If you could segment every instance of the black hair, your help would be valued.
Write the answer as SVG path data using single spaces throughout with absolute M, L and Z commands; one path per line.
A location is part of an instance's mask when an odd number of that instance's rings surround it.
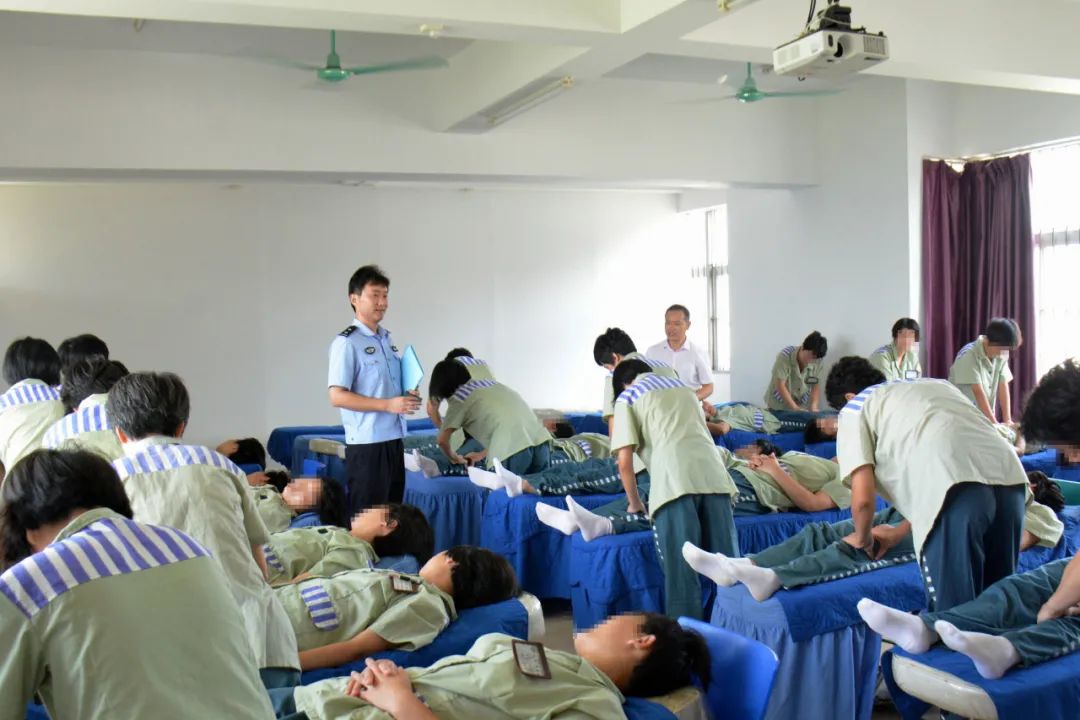
M 1033 494 L 1035 501 L 1059 513 L 1065 509 L 1066 501 L 1060 486 L 1041 471 L 1027 471 L 1028 484 L 1034 485 Z
M 98 337 L 92 334 L 81 334 L 64 340 L 56 347 L 61 366 L 61 373 L 65 383 L 69 369 L 79 362 L 94 358 L 109 359 L 109 349 L 106 343 Z
M 446 354 L 445 360 L 452 360 L 461 357 L 467 357 L 472 358 L 474 357 L 471 351 L 463 347 L 459 347 L 453 349 Z
M 447 555 L 456 563 L 451 569 L 454 603 L 458 610 L 496 603 L 515 597 L 521 593 L 513 567 L 503 556 L 484 548 L 466 545 L 458 545 L 447 549 Z
M 831 435 L 825 432 L 818 424 L 816 420 L 811 420 L 805 425 L 804 436 L 804 443 L 809 444 L 832 441 L 836 440 L 836 434 Z
M 28 379 L 39 380 L 51 386 L 60 384 L 60 361 L 57 352 L 47 341 L 37 338 L 25 337 L 14 341 L 6 349 L 3 361 L 3 379 L 9 386 Z
M 614 364 L 614 354 L 623 357 L 636 351 L 636 346 L 628 334 L 619 328 L 609 328 L 594 341 L 594 360 L 598 366 Z
M 382 558 L 402 555 L 412 555 L 421 566 L 429 560 L 434 552 L 434 533 L 425 515 L 414 505 L 395 503 L 390 503 L 386 505 L 388 521 L 397 523 L 396 529 L 387 536 L 376 537 L 372 543 L 373 551 Z M 328 483 L 333 481 L 324 480 L 324 488 Z
M 646 613 L 641 628 L 641 633 L 655 637 L 651 652 L 633 670 L 625 692 L 626 696 L 651 697 L 665 695 L 679 688 L 691 685 L 694 675 L 705 689 L 711 682 L 711 657 L 706 643 L 700 634 L 682 627 L 676 620 L 654 613 Z
M 815 330 L 808 335 L 802 343 L 801 348 L 812 352 L 818 360 L 825 358 L 828 350 L 828 344 L 827 339 L 819 332 Z
M 265 469 L 266 463 L 266 450 L 258 439 L 254 438 L 235 439 L 238 449 L 228 456 L 231 461 L 239 465 L 257 465 Z
M 174 436 L 181 425 L 187 422 L 190 412 L 190 399 L 186 388 L 180 377 L 172 373 L 136 372 L 121 378 L 111 389 L 107 403 L 107 412 L 112 423 L 134 441 L 152 435 Z
M 133 518 L 132 508 L 122 482 L 110 463 L 96 453 L 80 450 L 38 450 L 24 457 L 11 471 L 0 490 L 0 538 L 3 568 L 7 569 L 33 553 L 26 537 L 27 531 L 67 519 L 76 509 L 108 508 L 128 518 Z
M 635 378 L 640 375 L 651 372 L 652 368 L 642 360 L 633 359 L 623 361 L 615 368 L 612 379 L 614 393 L 614 397 L 618 398 L 627 387 L 632 384 Z
M 362 294 L 364 288 L 369 284 L 389 289 L 390 285 L 390 280 L 377 265 L 366 265 L 357 269 L 351 277 L 348 286 L 348 294 Z M 355 310 L 350 300 L 350 306 Z
M 432 371 L 429 387 L 429 396 L 433 401 L 440 402 L 449 398 L 463 385 L 471 381 L 471 376 L 467 368 L 460 363 L 452 360 L 443 360 L 436 364 Z
M 983 330 L 983 334 L 991 345 L 1009 347 L 1016 347 L 1020 341 L 1018 325 L 1011 319 L 998 317 L 991 319 Z
M 563 421 L 559 421 L 555 423 L 553 436 L 558 439 L 567 439 L 572 437 L 576 434 L 573 427 L 569 422 Z
M 1021 429 L 1027 442 L 1055 445 L 1067 444 L 1080 447 L 1080 363 L 1074 360 L 1068 360 L 1053 368 L 1041 379 L 1036 387 L 1028 397 L 1021 421 Z
M 315 506 L 310 510 L 317 514 L 322 524 L 345 528 L 348 529 L 348 512 L 344 488 L 341 483 L 332 478 L 322 478 L 319 498 Z
M 270 471 L 266 471 L 265 474 L 267 476 L 268 484 L 275 488 L 280 494 L 284 489 L 289 484 L 290 480 L 289 474 L 285 471 L 281 470 L 274 470 Z
M 911 318 L 905 317 L 897 320 L 892 327 L 892 338 L 895 340 L 902 331 L 907 330 L 914 331 L 916 341 L 920 341 L 921 331 L 918 322 Z
M 686 321 L 689 322 L 690 320 L 690 313 L 689 309 L 685 306 L 680 304 L 673 304 L 665 310 L 665 315 L 670 312 L 679 311 L 683 313 Z
M 772 442 L 766 439 L 757 439 L 751 443 L 758 448 L 763 455 L 775 455 L 778 459 L 783 455 L 784 451 Z
M 871 386 L 885 382 L 885 376 L 864 358 L 859 356 L 847 356 L 841 358 L 832 368 L 826 381 L 826 398 L 831 407 L 839 411 L 847 402 L 845 395 L 849 393 L 856 394 Z
M 108 393 L 118 380 L 130 373 L 122 363 L 99 356 L 93 356 L 78 361 L 66 367 L 64 381 L 61 390 L 61 399 L 67 412 L 73 412 L 83 400 L 92 395 Z

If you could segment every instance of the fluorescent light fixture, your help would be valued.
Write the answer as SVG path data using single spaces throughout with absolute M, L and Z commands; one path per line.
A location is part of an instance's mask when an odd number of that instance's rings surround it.
M 495 127 L 551 99 L 562 92 L 575 86 L 573 76 L 565 76 L 549 83 L 544 84 L 535 90 L 485 115 L 489 127 Z

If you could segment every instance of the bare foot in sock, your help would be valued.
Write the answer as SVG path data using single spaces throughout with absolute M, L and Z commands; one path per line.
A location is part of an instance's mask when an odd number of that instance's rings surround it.
M 949 622 L 937 621 L 934 626 L 942 641 L 949 648 L 970 658 L 981 676 L 987 679 L 997 679 L 1003 676 L 1007 671 L 1022 661 L 1013 644 L 1003 637 L 974 632 L 961 631 Z
M 763 602 L 771 598 L 774 593 L 781 588 L 782 584 L 777 574 L 771 569 L 757 567 L 751 564 L 739 564 L 731 563 L 731 573 L 737 581 L 743 583 L 758 602 Z
M 551 527 L 568 536 L 576 532 L 580 529 L 577 522 L 570 511 L 560 509 L 544 503 L 538 503 L 536 506 L 536 513 L 539 519 L 542 523 Z
M 857 604 L 858 613 L 872 630 L 891 640 L 907 652 L 914 654 L 924 653 L 939 640 L 937 633 L 930 629 L 920 617 L 888 607 L 864 597 Z
M 469 479 L 475 484 L 479 486 L 493 491 L 505 487 L 505 483 L 495 473 L 473 466 L 467 469 Z
M 495 472 L 503 483 L 509 497 L 516 497 L 522 494 L 524 482 L 523 478 L 508 470 L 502 465 L 498 458 L 493 458 L 493 464 Z
M 736 580 L 732 572 L 733 565 L 731 559 L 720 553 L 710 553 L 687 541 L 682 547 L 682 554 L 684 559 L 690 567 L 698 573 L 707 577 L 718 585 L 729 587 L 735 584 Z
M 419 450 L 414 449 L 410 452 L 405 453 L 404 459 L 406 470 L 413 472 L 422 472 L 426 478 L 436 477 L 440 474 L 438 464 L 432 459 L 420 454 Z
M 566 500 L 569 511 L 578 525 L 585 542 L 590 542 L 596 538 L 614 534 L 614 527 L 612 521 L 608 518 L 595 514 L 576 503 L 571 496 L 566 496 Z

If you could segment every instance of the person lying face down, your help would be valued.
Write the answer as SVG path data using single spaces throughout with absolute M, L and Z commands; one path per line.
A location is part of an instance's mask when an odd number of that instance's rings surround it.
M 415 650 L 428 644 L 456 617 L 459 610 L 500 602 L 517 596 L 520 592 L 514 571 L 505 558 L 483 548 L 461 545 L 432 556 L 416 575 L 407 575 L 388 570 L 360 569 L 338 573 L 332 576 L 279 587 L 276 591 L 286 610 L 297 638 L 302 670 L 333 667 L 390 649 Z
M 297 478 L 290 481 L 284 471 L 271 471 L 264 473 L 252 473 L 247 476 L 249 485 L 254 482 L 264 481 L 248 488 L 257 511 L 271 534 L 283 532 L 291 528 L 327 525 L 339 527 L 345 527 L 347 514 L 344 490 L 340 483 L 332 479 L 312 478 Z M 282 482 L 280 490 L 276 488 Z
M 389 504 L 370 508 L 354 516 L 350 529 L 324 526 L 292 529 L 273 535 L 265 550 L 270 582 L 275 584 L 300 582 L 311 577 L 327 577 L 343 571 L 369 568 L 383 558 L 410 554 L 420 564 L 426 563 L 432 555 L 434 544 L 433 532 L 426 518 L 418 508 L 404 504 Z
M 676 621 L 656 614 L 615 615 L 591 630 L 575 635 L 575 653 L 557 651 L 501 634 L 487 634 L 478 639 L 466 655 L 448 657 L 428 667 L 405 670 L 388 661 L 369 660 L 364 671 L 294 689 L 295 706 L 312 720 L 359 720 L 390 716 L 399 720 L 473 720 L 490 717 L 521 719 L 548 718 L 624 718 L 622 706 L 626 696 L 656 697 L 690 685 L 695 676 L 706 688 L 711 680 L 708 649 L 700 635 L 682 628 Z

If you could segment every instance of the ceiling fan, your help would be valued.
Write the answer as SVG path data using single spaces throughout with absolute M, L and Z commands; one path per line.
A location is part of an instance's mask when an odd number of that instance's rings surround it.
M 331 83 L 341 82 L 353 76 L 412 70 L 434 69 L 448 66 L 447 60 L 438 56 L 432 56 L 374 65 L 350 67 L 343 67 L 339 56 L 336 51 L 336 31 L 330 30 L 330 51 L 326 58 L 325 64 L 321 66 L 291 60 L 274 58 L 273 62 L 293 68 L 315 73 L 319 80 Z
M 753 76 L 752 66 L 750 62 L 746 63 L 747 73 L 742 84 L 733 95 L 729 95 L 717 98 L 709 98 L 697 102 L 714 102 L 728 100 L 735 100 L 741 103 L 752 103 L 772 98 L 791 97 L 822 96 L 836 94 L 839 90 L 811 90 L 805 91 L 771 92 L 762 91 L 758 88 Z

